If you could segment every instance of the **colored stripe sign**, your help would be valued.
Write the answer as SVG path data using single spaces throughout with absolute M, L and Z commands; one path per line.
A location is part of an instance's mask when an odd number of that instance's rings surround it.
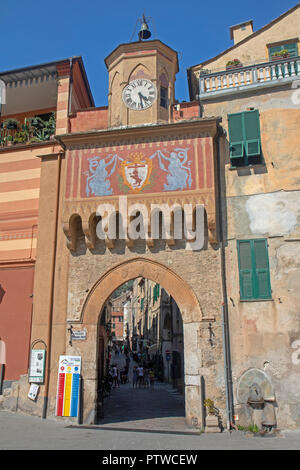
M 60 356 L 59 362 L 57 390 L 56 409 L 56 416 L 74 417 L 78 417 L 79 399 L 79 391 L 81 367 L 81 356 Z

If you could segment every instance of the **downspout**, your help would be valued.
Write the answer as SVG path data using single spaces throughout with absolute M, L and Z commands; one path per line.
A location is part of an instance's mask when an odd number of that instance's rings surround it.
M 226 261 L 225 246 L 223 226 L 222 195 L 221 185 L 222 183 L 220 159 L 221 152 L 220 149 L 220 138 L 223 134 L 223 132 L 219 126 L 217 138 L 217 163 L 216 161 L 218 180 L 218 219 L 220 239 L 221 261 L 221 267 L 222 289 L 223 294 L 222 315 L 223 350 L 224 354 L 224 370 L 225 380 L 226 398 L 227 420 L 227 429 L 235 428 L 234 422 L 233 388 L 231 364 L 230 341 L 229 314 L 228 313 L 227 289 L 226 276 Z

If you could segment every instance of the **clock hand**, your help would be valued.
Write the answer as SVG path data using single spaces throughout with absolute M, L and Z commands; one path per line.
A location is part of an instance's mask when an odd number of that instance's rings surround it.
M 139 92 L 138 94 L 140 98 L 141 107 L 143 108 L 143 102 L 142 104 L 143 95 Z
M 146 102 L 150 99 L 144 96 L 145 95 L 140 94 L 143 100 Z

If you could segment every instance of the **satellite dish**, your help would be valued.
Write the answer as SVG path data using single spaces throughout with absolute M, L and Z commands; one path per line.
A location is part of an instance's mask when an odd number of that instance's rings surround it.
M 275 401 L 275 396 L 273 387 L 270 380 L 263 370 L 253 368 L 248 370 L 240 377 L 237 389 L 237 400 L 239 404 L 246 404 L 248 400 L 250 391 L 250 387 L 256 384 L 260 387 L 264 400 Z

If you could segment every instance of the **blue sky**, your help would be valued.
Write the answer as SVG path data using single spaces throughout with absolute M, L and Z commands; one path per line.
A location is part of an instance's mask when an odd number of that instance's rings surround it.
M 229 33 L 230 26 L 250 19 L 254 20 L 255 31 L 297 4 L 297 0 L 266 0 L 247 2 L 239 0 L 227 0 L 201 1 L 155 0 L 142 2 L 138 0 L 123 1 L 105 0 L 53 0 L 49 2 L 33 0 L 20 0 L 8 1 L 0 0 L 1 47 L 0 60 L 0 71 L 52 61 L 79 55 L 83 58 L 96 106 L 107 106 L 107 74 L 104 59 L 118 44 L 130 42 L 137 20 L 145 10 L 146 16 L 154 18 L 149 24 L 153 34 L 152 39 L 159 39 L 174 49 L 179 53 L 180 72 L 177 76 L 176 87 L 176 97 L 179 101 L 189 100 L 186 73 L 187 68 L 214 56 L 232 45 Z M 137 31 L 132 40 L 137 40 Z

